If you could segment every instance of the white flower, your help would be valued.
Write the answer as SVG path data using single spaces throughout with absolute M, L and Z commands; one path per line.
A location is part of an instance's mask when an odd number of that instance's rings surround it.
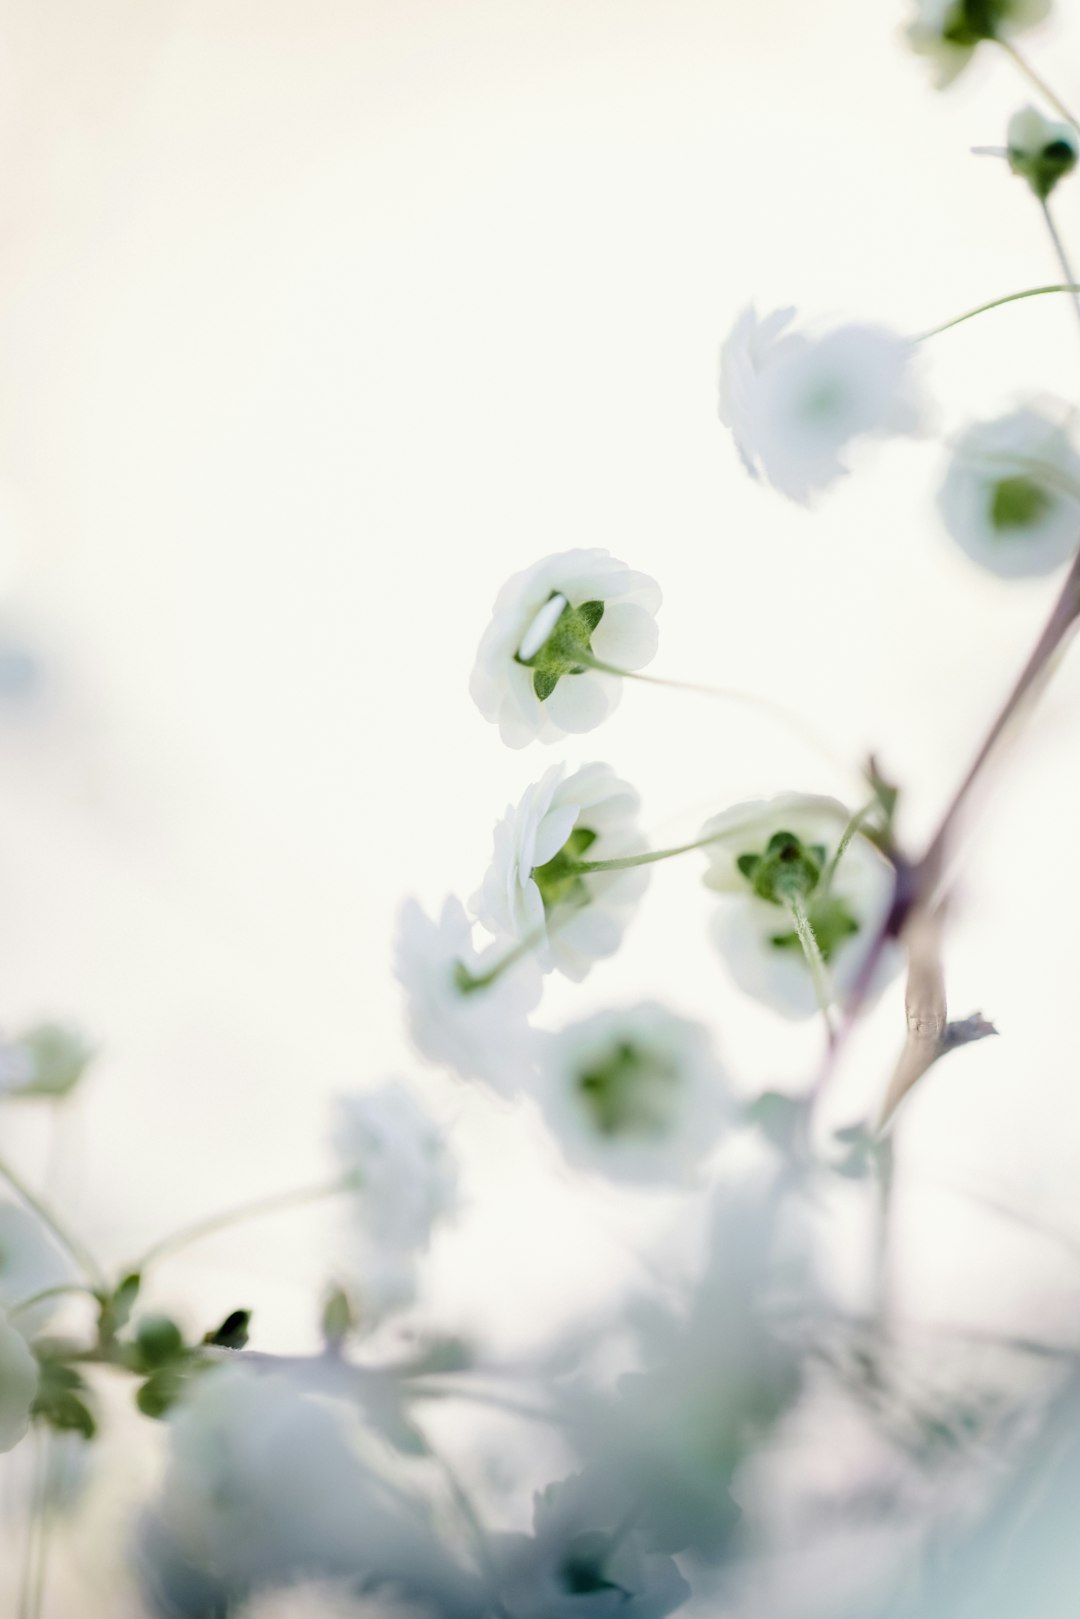
M 168 1461 L 159 1499 L 142 1527 L 143 1563 L 165 1610 L 185 1613 L 196 1591 L 202 1604 L 197 1611 L 230 1611 L 240 1597 L 304 1578 L 391 1586 L 424 1597 L 439 1589 L 458 1597 L 470 1584 L 439 1541 L 427 1505 L 397 1474 L 401 1469 L 365 1427 L 351 1400 L 334 1397 L 332 1384 L 304 1386 L 296 1375 L 231 1363 L 192 1379 L 185 1400 L 170 1413 Z M 448 1600 L 447 1612 L 461 1611 Z
M 517 749 L 536 739 L 550 744 L 566 733 L 583 733 L 595 728 L 614 710 L 621 696 L 620 676 L 594 668 L 596 661 L 624 671 L 638 671 L 652 660 L 657 646 L 656 613 L 662 601 L 660 587 L 648 576 L 631 570 L 604 549 L 574 549 L 545 558 L 506 582 L 495 602 L 491 621 L 482 638 L 470 682 L 470 693 L 485 718 L 498 724 L 503 741 Z
M 707 1030 L 649 1002 L 628 1010 L 599 1012 L 550 1036 L 542 1050 L 536 1095 L 545 1119 L 571 1163 L 607 1176 L 635 1182 L 678 1182 L 693 1174 L 713 1147 L 731 1112 L 729 1082 L 716 1060 Z
M 914 50 L 931 60 L 939 88 L 946 88 L 968 64 L 979 44 L 986 39 L 1007 38 L 1041 22 L 1049 15 L 1051 0 L 916 0 L 916 14 L 908 29 L 908 39 Z
M 494 946 L 480 954 L 473 948 L 471 924 L 459 899 L 447 898 L 438 921 L 430 920 L 414 900 L 407 900 L 400 909 L 394 966 L 406 993 L 406 1015 L 411 1037 L 425 1058 L 453 1069 L 462 1077 L 480 1079 L 508 1095 L 518 1090 L 531 1069 L 533 1036 L 526 1017 L 540 999 L 541 979 L 537 963 L 527 956 L 511 961 L 508 950 Z
M 437 1124 L 403 1085 L 394 1082 L 372 1092 L 340 1098 L 337 1104 L 335 1146 L 340 1162 L 355 1186 L 355 1219 L 359 1251 L 356 1266 L 364 1315 L 381 1315 L 391 1308 L 410 1303 L 415 1293 L 415 1259 L 428 1246 L 434 1223 L 454 1207 L 457 1181 L 456 1170 Z
M 433 1608 L 386 1593 L 358 1595 L 339 1583 L 304 1582 L 263 1592 L 244 1605 L 236 1619 L 440 1619 Z
M 479 921 L 502 945 L 527 944 L 545 969 L 554 967 L 576 982 L 584 979 L 594 961 L 614 954 L 649 879 L 647 867 L 580 875 L 572 869 L 577 862 L 615 859 L 642 853 L 647 845 L 637 825 L 640 802 L 637 793 L 605 764 L 588 764 L 564 780 L 565 765 L 553 766 L 495 826 L 492 863 L 471 905 Z
M 1012 578 L 1044 575 L 1070 559 L 1080 543 L 1080 461 L 1063 428 L 1031 409 L 1020 409 L 1002 418 L 972 425 L 959 440 L 938 495 L 939 510 L 950 535 L 975 563 L 1002 577 Z
M 11 1201 L 0 1201 L 0 1305 L 9 1309 L 41 1291 L 70 1281 L 75 1273 L 73 1264 L 58 1246 L 38 1216 L 21 1204 Z M 28 1330 L 35 1330 L 55 1306 L 48 1302 L 19 1316 L 20 1324 Z
M 634 1480 L 614 1487 L 611 1480 L 583 1473 L 549 1486 L 535 1498 L 534 1537 L 507 1537 L 505 1553 L 506 1572 L 499 1588 L 501 1608 L 514 1619 L 606 1619 L 609 1614 L 624 1619 L 664 1619 L 683 1605 L 692 1592 L 670 1556 L 650 1550 L 633 1523 L 642 1503 Z
M 837 860 L 840 843 L 851 823 L 851 812 L 835 799 L 796 794 L 739 804 L 705 823 L 700 836 L 711 840 L 703 850 L 709 863 L 704 883 L 725 898 L 713 921 L 713 937 L 738 987 L 790 1018 L 809 1017 L 819 1008 L 813 981 L 784 894 L 786 884 L 794 881 L 825 963 L 833 1001 L 843 1002 L 856 982 L 890 909 L 894 886 L 893 867 L 861 830 L 854 833 Z M 877 989 L 897 964 L 896 951 L 886 950 L 872 986 Z
M 912 370 L 915 344 L 880 327 L 847 324 L 816 338 L 789 329 L 796 311 L 782 308 L 760 320 L 752 305 L 740 315 L 721 351 L 719 413 L 749 471 L 794 500 L 803 502 L 847 473 L 842 453 L 858 437 L 911 433 L 918 427 L 919 413 Z
M 38 1373 L 37 1364 L 22 1335 L 9 1321 L 5 1310 L 0 1307 L 0 1452 L 8 1452 L 23 1438 L 28 1429 L 31 1409 L 38 1387 Z
M 1007 149 L 1008 159 L 1013 172 L 1027 179 L 1038 198 L 1045 201 L 1058 182 L 1076 166 L 1078 151 L 1076 131 L 1069 124 L 1048 119 L 1034 106 L 1029 105 L 1013 115 L 1008 128 Z

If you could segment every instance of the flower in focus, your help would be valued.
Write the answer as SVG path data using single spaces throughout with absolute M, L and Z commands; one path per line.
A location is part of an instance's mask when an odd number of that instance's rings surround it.
M 650 1002 L 629 1010 L 599 1012 L 548 1037 L 541 1052 L 537 1096 L 546 1121 L 571 1163 L 607 1176 L 637 1182 L 681 1182 L 694 1172 L 712 1149 L 731 1112 L 729 1084 L 716 1059 L 706 1029 Z
M 622 1619 L 663 1619 L 681 1607 L 691 1592 L 671 1557 L 648 1549 L 633 1522 L 640 1504 L 633 1487 L 614 1488 L 609 1480 L 582 1474 L 548 1487 L 535 1498 L 534 1535 L 505 1537 L 506 1574 L 499 1588 L 501 1610 L 515 1619 L 600 1619 L 617 1614 Z
M 405 990 L 408 1028 L 417 1047 L 430 1061 L 450 1067 L 462 1077 L 480 1079 L 507 1095 L 518 1090 L 531 1068 L 533 1036 L 526 1017 L 538 1002 L 542 985 L 538 967 L 526 954 L 515 960 L 507 950 L 494 945 L 480 954 L 473 948 L 472 927 L 459 900 L 448 897 L 437 922 L 429 918 L 414 900 L 406 900 L 399 913 L 394 968 Z
M 741 314 L 721 350 L 719 412 L 748 470 L 794 500 L 802 502 L 848 473 L 842 454 L 856 438 L 915 432 L 920 421 L 913 375 L 914 343 L 875 326 L 847 324 L 816 338 L 789 329 L 796 311 L 782 308 L 760 320 L 752 305 Z
M 355 1223 L 360 1250 L 356 1266 L 364 1314 L 380 1315 L 390 1308 L 410 1303 L 415 1293 L 415 1259 L 428 1245 L 434 1223 L 454 1207 L 457 1180 L 455 1167 L 436 1123 L 402 1084 L 388 1084 L 375 1091 L 343 1097 L 337 1102 L 334 1144 L 342 1166 L 355 1187 Z
M 621 696 L 620 671 L 637 672 L 651 661 L 657 648 L 656 613 L 662 600 L 659 586 L 648 576 L 632 571 L 602 548 L 572 550 L 547 557 L 509 579 L 496 599 L 491 620 L 481 640 L 470 682 L 470 693 L 485 718 L 498 724 L 503 741 L 517 749 L 536 739 L 546 743 L 594 729 L 614 710 Z
M 989 571 L 1006 578 L 1043 576 L 1072 557 L 1080 541 L 1080 461 L 1064 429 L 1034 410 L 1024 408 L 990 422 L 973 424 L 958 441 L 938 495 L 938 508 L 950 535 L 972 560 Z
M 49 1097 L 57 1098 L 67 1095 L 78 1082 L 95 1053 L 95 1049 L 76 1028 L 61 1023 L 45 1022 L 30 1028 L 12 1040 L 0 1042 L 0 1095 Z
M 37 1394 L 39 1378 L 37 1364 L 23 1336 L 10 1322 L 4 1309 L 0 1307 L 0 1453 L 9 1451 L 24 1437 L 28 1429 L 32 1405 Z
M 639 796 L 605 764 L 586 765 L 564 780 L 565 765 L 556 765 L 528 789 L 517 806 L 509 808 L 495 828 L 492 863 L 471 905 L 479 921 L 502 944 L 525 944 L 534 949 L 543 968 L 555 967 L 574 982 L 583 980 L 595 960 L 614 954 L 648 881 L 648 868 L 581 874 L 576 869 L 579 863 L 621 858 L 645 852 L 645 841 L 637 825 Z
M 1007 146 L 1008 161 L 1013 172 L 1027 179 L 1037 197 L 1044 202 L 1058 182 L 1076 167 L 1078 154 L 1077 135 L 1070 124 L 1048 119 L 1034 107 L 1029 105 L 1012 116 L 1008 129 Z
M 946 88 L 968 64 L 979 44 L 986 40 L 1005 39 L 1043 21 L 1050 14 L 1050 0 L 916 0 L 916 14 L 908 29 L 909 42 L 916 52 L 931 59 L 939 88 Z
M 708 864 L 704 883 L 725 898 L 713 921 L 713 937 L 738 987 L 790 1018 L 809 1017 L 819 1008 L 814 981 L 798 935 L 791 904 L 797 898 L 804 910 L 826 969 L 833 1001 L 842 1003 L 856 982 L 890 909 L 894 885 L 893 867 L 861 830 L 852 830 L 852 813 L 835 799 L 797 794 L 739 804 L 708 821 L 702 830 Z M 876 989 L 896 967 L 896 952 L 886 951 L 873 985 Z

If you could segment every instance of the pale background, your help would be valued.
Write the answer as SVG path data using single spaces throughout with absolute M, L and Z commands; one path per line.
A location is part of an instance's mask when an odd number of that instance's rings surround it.
M 937 339 L 924 355 L 938 415 L 926 441 L 880 449 L 810 515 L 747 480 L 715 418 L 716 349 L 746 301 L 919 331 L 996 294 L 1058 278 L 1034 203 L 999 161 L 971 156 L 1029 95 L 1003 58 L 987 57 L 944 98 L 903 44 L 901 4 L 802 0 L 247 0 L 5 0 L 0 12 L 0 524 L 5 635 L 40 661 L 37 685 L 0 705 L 0 1019 L 65 1013 L 100 1036 L 104 1054 L 59 1132 L 7 1108 L 2 1150 L 43 1178 L 109 1261 L 194 1215 L 324 1173 L 329 1098 L 399 1071 L 423 1083 L 467 1160 L 470 1211 L 439 1249 L 431 1290 L 445 1319 L 523 1345 L 633 1266 L 624 1237 L 656 1216 L 572 1185 L 530 1123 L 438 1079 L 408 1051 L 388 943 L 400 897 L 470 893 L 482 873 L 495 816 L 555 759 L 606 759 L 641 788 L 649 829 L 664 839 L 738 798 L 786 788 L 855 792 L 790 738 L 743 710 L 666 690 L 632 689 L 603 731 L 558 749 L 507 750 L 469 702 L 466 679 L 493 594 L 506 576 L 549 550 L 599 543 L 664 585 L 658 674 L 741 687 L 799 708 L 855 760 L 871 746 L 905 790 L 903 825 L 916 840 L 930 825 L 1045 616 L 1056 582 L 1000 585 L 951 550 L 932 509 L 945 435 L 1029 391 L 1076 399 L 1080 338 L 1065 300 L 1024 303 Z M 951 1005 L 992 1015 L 1003 1036 L 949 1059 L 908 1107 L 900 1136 L 903 1291 L 922 1314 L 954 1319 L 1075 1331 L 1079 1252 L 963 1201 L 965 1188 L 994 1196 L 1080 1240 L 1076 657 L 1007 761 L 972 839 L 948 950 Z M 549 1025 L 645 993 L 711 1022 L 741 1089 L 805 1084 L 820 1048 L 817 1029 L 778 1025 L 735 992 L 704 935 L 710 904 L 694 857 L 660 869 L 624 952 L 578 988 L 553 983 L 541 1017 Z M 303 1219 L 219 1238 L 163 1271 L 154 1296 L 200 1330 L 240 1302 L 257 1308 L 263 1348 L 308 1341 L 323 1270 Z M 849 1123 L 882 1089 L 903 1022 L 897 991 L 883 1002 L 834 1101 L 835 1123 Z M 1028 47 L 1066 97 L 1080 98 L 1080 19 L 1067 7 Z M 838 1267 L 857 1279 L 858 1230 L 838 1244 Z M 1067 190 L 1061 220 L 1080 251 L 1080 211 Z

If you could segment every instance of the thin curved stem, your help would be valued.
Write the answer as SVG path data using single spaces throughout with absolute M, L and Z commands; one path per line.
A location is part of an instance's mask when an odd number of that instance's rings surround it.
M 143 1275 L 151 1265 L 219 1232 L 239 1224 L 318 1202 L 344 1193 L 352 1189 L 354 1183 L 349 1177 L 339 1177 L 332 1181 L 269 1196 L 205 1218 L 160 1239 L 148 1248 L 129 1270 L 136 1274 Z
M 1050 284 L 1011 293 L 979 305 L 966 312 L 920 334 L 915 341 L 922 342 L 941 334 L 982 314 L 1015 302 L 1049 294 L 1062 293 L 1078 294 L 1080 286 L 1071 279 L 1063 283 Z
M 14 1169 L 4 1160 L 0 1159 L 0 1179 L 4 1180 L 24 1204 L 34 1212 L 87 1277 L 100 1290 L 107 1286 L 104 1270 L 80 1238 L 65 1225 L 46 1202 L 38 1196 Z
M 8 1318 L 12 1319 L 51 1299 L 78 1294 L 89 1297 L 100 1303 L 102 1299 L 102 1292 L 88 1285 L 77 1283 L 66 1283 L 51 1286 L 40 1290 L 22 1299 L 8 1309 Z
M 794 922 L 796 931 L 812 980 L 815 994 L 827 1031 L 830 1045 L 835 1042 L 836 1034 L 830 1010 L 833 997 L 827 967 L 801 897 L 793 894 L 785 897 L 785 902 Z
M 1067 106 L 1011 42 L 1003 38 L 999 38 L 995 41 L 1011 59 L 1020 72 L 1028 81 L 1065 120 L 1079 128 L 1080 124 Z
M 1076 289 L 1076 279 L 1063 240 L 1058 231 L 1047 199 L 1041 199 L 1041 206 L 1046 225 L 1052 241 L 1054 249 L 1066 281 L 1073 287 L 1072 302 L 1079 322 L 1080 320 L 1080 294 Z

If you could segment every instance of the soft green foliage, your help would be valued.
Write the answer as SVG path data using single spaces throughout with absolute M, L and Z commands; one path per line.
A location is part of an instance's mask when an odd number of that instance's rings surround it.
M 40 1378 L 37 1395 L 32 1408 L 33 1417 L 58 1432 L 77 1433 L 87 1440 L 92 1439 L 97 1431 L 97 1423 L 91 1407 L 92 1396 L 84 1377 L 76 1368 L 66 1363 L 62 1357 L 55 1358 L 44 1350 L 39 1353 Z
M 600 1134 L 604 1136 L 632 1136 L 650 1139 L 663 1132 L 668 1122 L 670 1103 L 669 1094 L 678 1077 L 676 1066 L 668 1055 L 622 1040 L 615 1045 L 606 1061 L 597 1063 L 579 1075 L 578 1088 Z

